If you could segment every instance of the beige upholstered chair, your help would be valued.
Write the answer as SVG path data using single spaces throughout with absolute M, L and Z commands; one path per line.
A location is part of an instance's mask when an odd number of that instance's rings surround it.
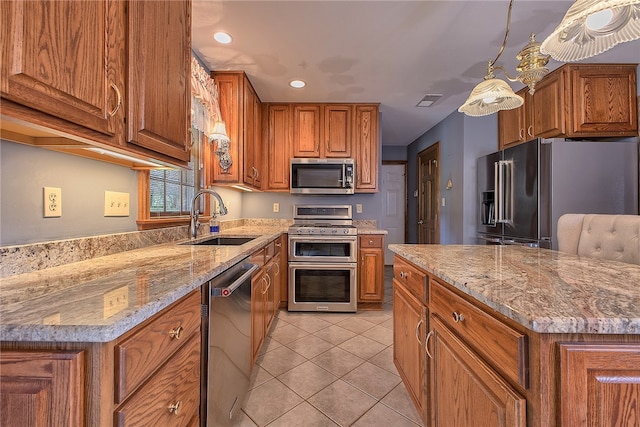
M 576 254 L 580 256 L 606 259 L 636 264 L 640 264 L 640 216 L 636 215 L 573 214 L 565 214 L 558 219 L 558 249 L 561 251 Z

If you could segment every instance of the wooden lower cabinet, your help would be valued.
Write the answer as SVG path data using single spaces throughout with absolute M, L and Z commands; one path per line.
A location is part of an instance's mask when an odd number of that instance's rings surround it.
M 560 394 L 561 398 L 560 407 L 561 426 L 640 426 L 640 344 L 591 344 L 579 343 L 571 344 L 561 343 L 559 347 L 560 355 Z
M 436 317 L 430 320 L 433 333 L 431 344 L 433 358 L 431 373 L 432 426 L 466 426 L 483 427 L 506 426 L 526 426 L 526 399 L 521 396 L 497 373 L 480 357 L 455 335 Z
M 394 263 L 393 298 L 394 362 L 407 389 L 426 426 L 511 426 L 543 427 L 606 426 L 640 426 L 640 335 L 585 334 L 575 333 L 536 333 L 506 317 L 441 279 L 396 256 Z
M 360 235 L 358 238 L 358 298 L 359 309 L 369 307 L 381 309 L 384 298 L 384 235 Z
M 424 344 L 426 332 L 428 326 L 427 307 L 405 288 L 401 283 L 394 279 L 393 284 L 393 322 L 394 334 L 393 339 L 394 363 L 419 414 L 427 426 L 429 417 L 428 404 L 428 368 Z
M 0 426 L 45 426 L 49 427 L 68 426 L 187 426 L 199 424 L 201 355 L 200 307 L 201 295 L 197 289 L 116 340 L 107 343 L 41 342 L 2 342 L 0 358 Z
M 2 351 L 0 358 L 0 425 L 7 427 L 83 426 L 85 422 L 85 402 L 83 390 L 85 362 L 85 351 Z

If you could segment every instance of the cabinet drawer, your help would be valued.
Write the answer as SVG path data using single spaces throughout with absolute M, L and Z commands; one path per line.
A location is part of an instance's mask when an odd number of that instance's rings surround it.
M 432 314 L 437 316 L 454 331 L 496 369 L 525 388 L 527 387 L 528 361 L 527 336 L 513 329 L 444 287 L 434 279 L 430 287 L 430 309 Z
M 383 235 L 360 235 L 359 238 L 359 243 L 360 247 L 369 248 L 382 248 L 383 244 Z
M 192 422 L 194 415 L 198 410 L 200 402 L 200 337 L 197 333 L 141 388 L 121 407 L 115 413 L 116 426 L 186 426 Z
M 427 292 L 428 284 L 428 278 L 426 274 L 414 266 L 403 259 L 396 256 L 394 259 L 393 271 L 394 269 L 394 278 L 411 292 L 421 301 L 426 303 L 428 296 Z
M 115 364 L 116 404 L 121 402 L 180 347 L 190 337 L 199 330 L 201 321 L 200 306 L 200 291 L 194 291 L 181 302 L 177 303 L 167 311 L 163 311 L 151 322 L 134 334 L 115 346 Z

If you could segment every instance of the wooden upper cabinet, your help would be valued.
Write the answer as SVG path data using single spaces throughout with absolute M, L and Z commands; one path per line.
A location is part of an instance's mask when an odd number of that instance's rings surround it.
M 638 134 L 636 65 L 613 64 L 611 65 L 590 67 L 581 65 L 574 65 L 570 67 L 571 102 L 573 106 L 571 120 L 571 126 L 568 130 L 569 135 L 574 136 L 597 134 L 628 136 L 633 136 Z
M 226 126 L 227 134 L 231 140 L 229 150 L 232 160 L 231 167 L 225 172 L 220 166 L 216 155 L 211 156 L 212 181 L 207 184 L 245 184 L 261 190 L 263 172 L 262 143 L 262 123 L 261 116 L 262 104 L 258 96 L 245 73 L 241 71 L 222 71 L 211 73 L 218 87 L 220 111 Z
M 527 135 L 527 125 L 528 121 L 526 117 L 527 108 L 526 105 L 530 96 L 526 90 L 522 90 L 517 93 L 525 99 L 525 104 L 518 108 L 510 110 L 503 110 L 498 112 L 499 140 L 500 149 L 526 141 Z
M 315 157 L 313 158 L 321 157 L 321 146 L 322 140 L 321 129 L 321 114 L 322 110 L 320 105 L 314 104 L 295 104 L 292 109 L 293 119 L 293 151 L 294 157 Z
M 352 116 L 353 107 L 350 105 L 323 105 L 323 128 L 324 150 L 324 157 L 350 158 L 352 155 Z
M 597 137 L 636 136 L 638 131 L 636 95 L 636 66 L 632 64 L 567 64 L 550 73 L 536 85 L 535 95 L 529 95 L 527 87 L 517 93 L 525 98 L 525 104 L 517 109 L 498 112 L 499 134 L 499 149 L 540 137 L 546 138 L 563 137 L 572 138 Z
M 356 178 L 355 192 L 378 192 L 378 186 L 379 141 L 378 132 L 378 105 L 355 105 L 355 123 L 353 141 L 353 146 L 356 152 L 355 158 Z
M 124 113 L 122 105 L 125 96 L 123 55 L 125 40 L 121 23 L 122 3 L 114 1 L 29 1 L 2 2 L 2 56 L 0 62 L 0 87 L 2 98 L 112 137 L 121 130 Z
M 273 104 L 267 106 L 265 112 L 267 123 L 267 131 L 266 144 L 268 168 L 268 180 L 267 189 L 278 191 L 289 191 L 290 181 L 291 135 L 292 135 L 291 122 L 291 106 L 284 104 Z
M 189 161 L 189 140 L 191 61 L 191 1 L 128 1 L 128 80 L 127 95 L 128 103 L 127 142 L 184 161 Z

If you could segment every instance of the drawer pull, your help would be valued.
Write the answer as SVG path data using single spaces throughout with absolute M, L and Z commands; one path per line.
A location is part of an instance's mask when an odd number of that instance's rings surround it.
M 455 323 L 458 323 L 464 321 L 465 317 L 462 314 L 455 311 L 453 313 L 452 311 L 452 316 Z
M 176 415 L 178 415 L 178 411 L 181 404 L 181 401 L 177 401 L 174 403 L 169 405 L 168 408 L 169 413 Z
M 170 337 L 172 338 L 179 339 L 181 334 L 184 329 L 182 326 L 178 326 L 177 328 L 172 329 L 169 333 Z
M 373 246 L 373 242 L 374 244 L 373 240 L 369 240 L 369 245 L 372 246 Z
M 402 271 L 400 271 L 400 277 L 404 279 L 405 279 L 409 277 L 410 273 Z
M 415 334 L 417 342 L 421 345 L 422 345 L 422 343 L 419 338 L 419 330 L 420 326 L 423 322 L 423 319 L 421 319 L 418 323 L 415 328 Z
M 434 330 L 432 330 L 427 334 L 425 342 L 425 349 L 426 353 L 430 359 L 434 359 L 433 358 L 429 350 L 429 341 L 432 336 L 434 332 Z

